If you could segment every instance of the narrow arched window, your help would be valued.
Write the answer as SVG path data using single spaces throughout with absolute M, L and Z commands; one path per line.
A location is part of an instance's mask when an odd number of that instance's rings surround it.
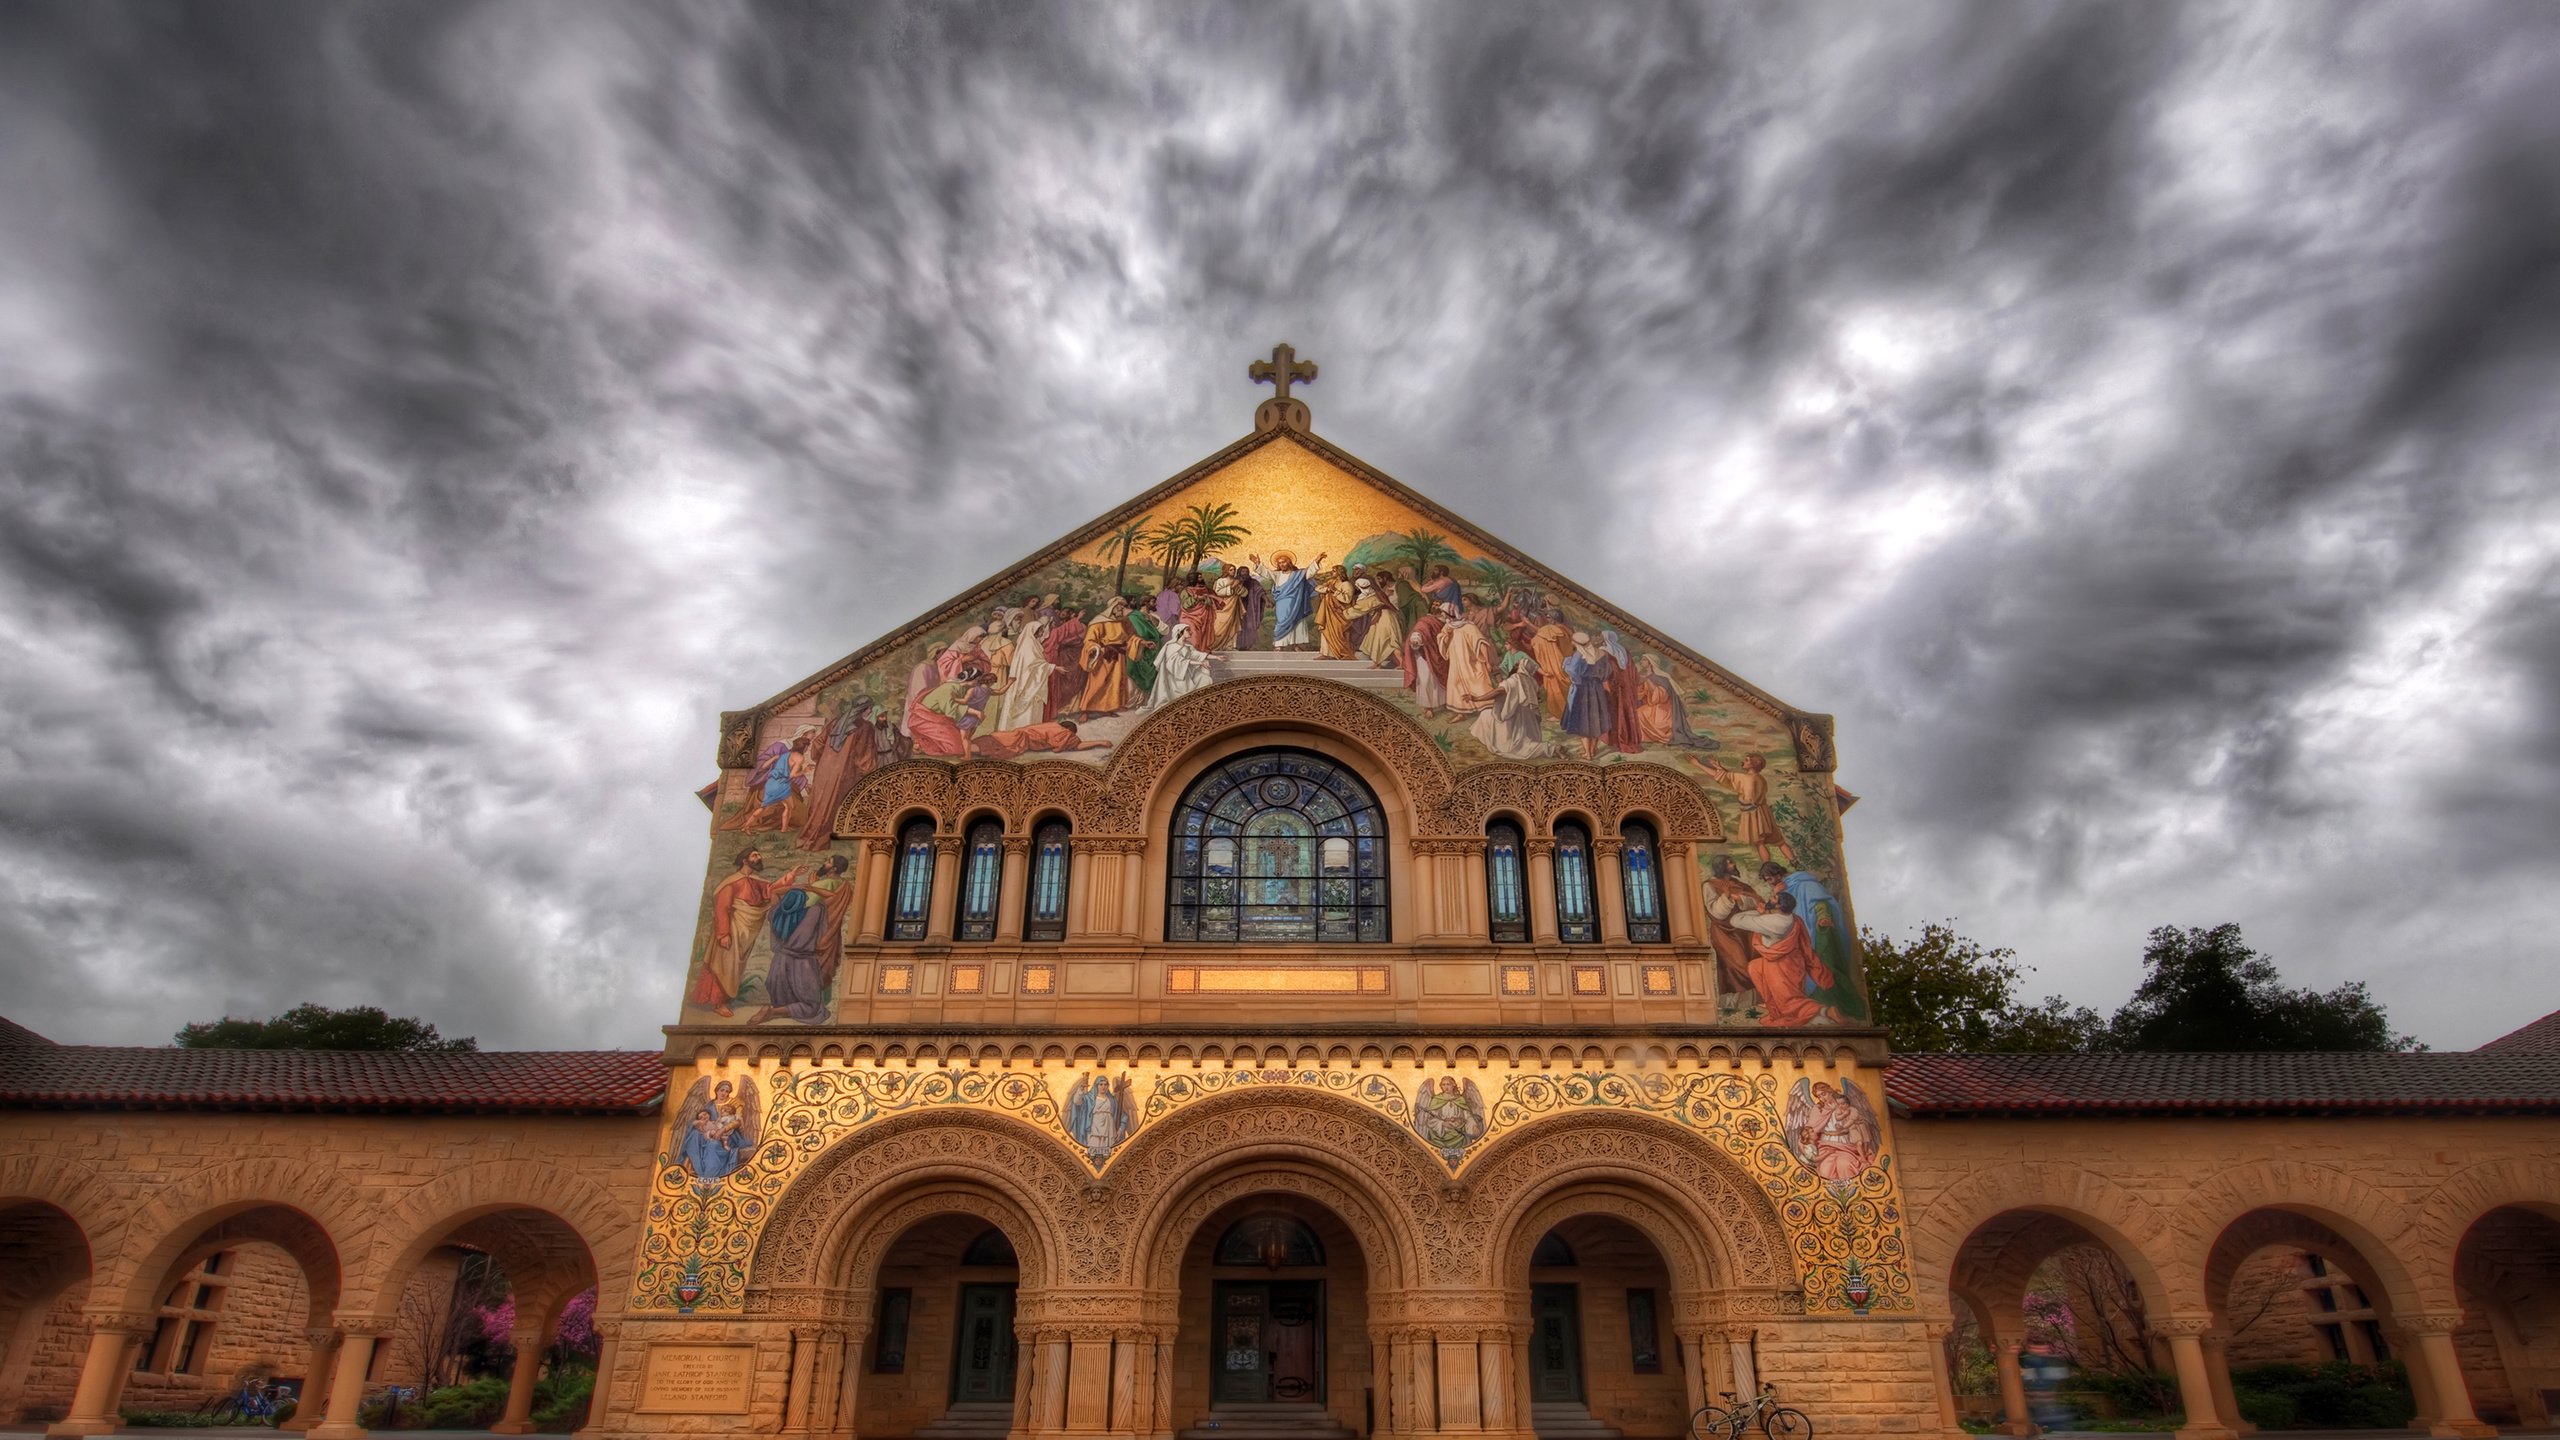
M 968 830 L 955 936 L 962 941 L 990 941 L 995 935 L 1002 867 L 1000 822 L 990 818 L 974 822 Z
M 904 941 L 922 940 L 927 933 L 935 859 L 933 822 L 920 818 L 908 823 L 901 832 L 887 934 L 888 939 Z
M 1521 830 L 1507 821 L 1498 821 L 1487 827 L 1486 880 L 1491 931 L 1490 937 L 1494 942 L 1519 943 L 1528 941 Z
M 1065 820 L 1049 819 L 1035 829 L 1024 937 L 1032 941 L 1062 941 L 1065 935 L 1070 857 L 1070 827 Z
M 1579 823 L 1567 822 L 1555 826 L 1554 866 L 1555 870 L 1555 900 L 1559 938 L 1566 943 L 1590 943 L 1598 940 L 1588 832 Z
M 1621 827 L 1622 847 L 1621 871 L 1629 940 L 1635 943 L 1663 943 L 1666 938 L 1663 885 L 1655 833 L 1647 823 L 1630 821 Z
M 1358 775 L 1324 756 L 1296 750 L 1262 750 L 1231 757 L 1196 778 L 1174 809 L 1165 934 L 1171 942 L 1287 943 L 1382 942 L 1389 939 L 1384 822 L 1375 797 Z

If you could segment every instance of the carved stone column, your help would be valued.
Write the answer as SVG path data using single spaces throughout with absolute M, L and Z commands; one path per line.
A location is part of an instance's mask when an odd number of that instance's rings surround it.
M 1624 944 L 1628 942 L 1622 865 L 1624 842 L 1618 837 L 1594 837 L 1591 848 L 1595 860 L 1594 873 L 1601 937 L 1604 943 Z
M 838 1326 L 832 1384 L 825 1401 L 826 1433 L 847 1440 L 853 1440 L 859 1433 L 858 1387 L 862 1369 L 862 1360 L 873 1323 L 865 1318 Z
M 859 899 L 856 917 L 856 943 L 877 943 L 883 939 L 889 892 L 894 871 L 895 843 L 891 838 L 874 836 L 862 839 Z
M 1753 1353 L 1753 1333 L 1746 1329 L 1729 1331 L 1727 1337 L 1734 1393 L 1738 1400 L 1746 1400 L 1758 1394 L 1759 1385 Z
M 546 1339 L 544 1327 L 537 1324 L 517 1329 L 509 1336 L 514 1352 L 509 1381 L 509 1387 L 502 1418 L 489 1426 L 493 1434 L 528 1434 L 536 1428 L 530 1417 Z
M 340 1336 L 335 1328 L 315 1327 L 305 1330 L 306 1355 L 303 1384 L 297 1397 L 293 1416 L 277 1428 L 294 1432 L 306 1432 L 321 1422 Z
M 91 1337 L 67 1417 L 48 1426 L 46 1434 L 56 1436 L 111 1436 L 122 1423 L 118 1410 L 121 1391 L 133 1364 L 132 1348 L 148 1342 L 157 1330 L 157 1315 L 136 1313 L 100 1313 L 83 1317 Z
M 1556 916 L 1556 881 L 1553 839 L 1546 837 L 1531 837 L 1525 841 L 1528 857 L 1528 894 L 1523 897 L 1529 912 L 1531 938 L 1541 944 L 1559 944 Z
M 344 1332 L 329 1390 L 324 1421 L 307 1432 L 311 1440 L 360 1440 L 368 1433 L 359 1421 L 363 1392 L 375 1346 L 393 1329 L 389 1320 L 340 1318 L 339 1329 Z
M 2024 1341 L 2005 1338 L 1996 1345 L 1995 1352 L 2003 1405 L 2002 1431 L 2008 1435 L 2022 1437 L 2032 1436 L 2038 1432 L 2029 1411 L 2024 1387 L 2021 1359 Z
M 1949 1440 L 1966 1434 L 1962 1427 L 1960 1410 L 1954 1392 L 1948 1349 L 1954 1326 L 1942 1322 L 1930 1325 L 1926 1331 L 1937 1407 L 1939 1431 Z
M 1689 945 L 1703 942 L 1703 900 L 1702 883 L 1691 843 L 1662 841 L 1659 850 L 1662 862 L 1658 869 L 1663 885 L 1663 898 L 1671 939 L 1676 944 Z
M 592 1440 L 609 1432 L 609 1414 L 618 1358 L 618 1338 L 623 1322 L 618 1318 L 597 1318 L 592 1322 L 599 1341 L 593 1388 L 586 1419 L 574 1434 L 582 1440 Z
M 2463 1437 L 2468 1440 L 2497 1435 L 2496 1428 L 2481 1421 L 2474 1410 L 2452 1337 L 2461 1325 L 2461 1314 L 2434 1313 L 2399 1317 L 2400 1328 L 2414 1343 L 2413 1374 L 2423 1366 L 2434 1392 L 2432 1421 L 2427 1432 L 2436 1437 Z
M 2209 1317 L 2174 1315 L 2155 1328 L 2167 1338 L 2187 1423 L 2176 1432 L 2181 1440 L 2237 1440 L 2216 1404 L 2211 1376 L 2202 1345 L 2202 1336 L 2213 1327 Z
M 1435 1384 L 1439 1427 L 1444 1431 L 1474 1431 L 1484 1429 L 1480 1384 L 1481 1368 L 1479 1348 L 1482 1331 L 1475 1326 L 1441 1326 L 1434 1335 L 1433 1346 L 1436 1362 Z
M 951 940 L 963 845 L 961 838 L 956 836 L 939 836 L 933 841 L 936 857 L 926 931 L 927 942 L 947 942 Z
M 1023 936 L 1029 853 L 1032 842 L 1028 836 L 1006 836 L 1001 839 L 1002 861 L 995 937 L 1000 941 L 1019 941 Z
M 2217 1412 L 2236 1434 L 2244 1436 L 2256 1433 L 2258 1428 L 2241 1417 L 2230 1370 L 2227 1334 L 2217 1329 L 2206 1333 L 2201 1339 L 2207 1365 L 2208 1375 L 2213 1387 Z

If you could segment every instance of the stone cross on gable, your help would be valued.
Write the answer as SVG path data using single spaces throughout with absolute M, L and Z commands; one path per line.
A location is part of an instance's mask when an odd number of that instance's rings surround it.
M 1253 382 L 1274 384 L 1276 393 L 1257 408 L 1255 422 L 1257 433 L 1284 428 L 1303 432 L 1311 429 L 1311 414 L 1305 402 L 1291 395 L 1292 383 L 1314 383 L 1319 369 L 1313 361 L 1299 361 L 1292 345 L 1283 342 L 1275 346 L 1270 359 L 1253 361 L 1247 372 Z

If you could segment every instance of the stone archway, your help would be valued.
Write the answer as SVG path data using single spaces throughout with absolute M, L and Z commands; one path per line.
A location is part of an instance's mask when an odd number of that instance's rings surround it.
M 909 1232 L 947 1216 L 968 1216 L 1003 1233 L 1014 1256 L 1015 1332 L 1022 1335 L 1051 1304 L 1077 1237 L 1093 1224 L 1080 1216 L 1091 1181 L 1054 1139 L 1014 1119 L 982 1111 L 950 1109 L 892 1117 L 836 1143 L 810 1163 L 778 1199 L 750 1257 L 746 1302 L 748 1316 L 789 1322 L 790 1381 L 776 1425 L 793 1431 L 847 1424 L 861 1401 L 865 1359 L 878 1315 L 883 1274 Z M 1012 1403 L 1018 1413 L 1032 1384 L 1017 1379 Z
M 1551 1232 L 1576 1220 L 1616 1227 L 1658 1256 L 1667 1293 L 1660 1297 L 1669 1350 L 1659 1383 L 1630 1381 L 1623 1403 L 1640 1426 L 1672 1407 L 1684 1418 L 1720 1389 L 1749 1392 L 1761 1379 L 1749 1340 L 1753 1319 L 1802 1312 L 1802 1295 L 1787 1234 L 1768 1198 L 1731 1159 L 1679 1125 L 1641 1114 L 1588 1112 L 1539 1121 L 1492 1144 L 1467 1172 L 1469 1281 L 1493 1295 L 1503 1315 L 1500 1374 L 1505 1408 L 1525 1423 L 1536 1416 L 1534 1339 L 1541 1327 L 1533 1285 L 1535 1248 Z M 1632 1351 L 1634 1318 L 1619 1314 Z M 1617 1289 L 1634 1284 L 1621 1272 Z

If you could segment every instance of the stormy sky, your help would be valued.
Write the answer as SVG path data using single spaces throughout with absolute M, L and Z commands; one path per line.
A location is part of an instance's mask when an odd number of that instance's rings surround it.
M 1837 713 L 1859 919 L 1892 932 L 1943 917 L 2035 964 L 2029 984 L 2110 1010 L 2133 986 L 2147 928 L 2235 920 L 2299 984 L 2368 979 L 2402 1029 L 2466 1048 L 2560 1004 L 2560 8 L 2545 4 L 1249 5 L 116 5 L 0 8 L 0 1012 L 63 1040 L 158 1042 L 187 1019 L 372 1002 L 502 1046 L 648 1046 L 675 1013 L 702 867 L 716 712 L 753 703 L 1250 429 L 1246 362 L 1283 337 L 1321 364 L 1317 430 L 1798 706 Z

